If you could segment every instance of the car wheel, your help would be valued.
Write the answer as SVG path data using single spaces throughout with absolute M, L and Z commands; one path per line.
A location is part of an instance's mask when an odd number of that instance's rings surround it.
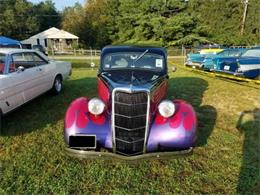
M 0 136 L 2 133 L 2 119 L 3 115 L 1 109 L 0 110 Z
M 260 80 L 260 69 L 258 72 L 258 76 L 255 77 L 256 80 Z
M 53 85 L 51 92 L 52 90 L 53 94 L 57 95 L 61 92 L 62 88 L 62 81 L 61 76 L 58 75 L 57 77 L 56 75 Z

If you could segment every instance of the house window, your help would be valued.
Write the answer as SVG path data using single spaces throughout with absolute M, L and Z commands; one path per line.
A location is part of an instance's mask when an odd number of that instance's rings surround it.
M 37 45 L 40 45 L 40 39 L 37 39 Z
M 45 47 L 47 47 L 47 39 L 46 38 L 44 39 Z

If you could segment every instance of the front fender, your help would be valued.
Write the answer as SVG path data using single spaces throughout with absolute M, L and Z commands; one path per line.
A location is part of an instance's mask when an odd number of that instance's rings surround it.
M 152 124 L 150 130 L 147 145 L 147 152 L 163 151 L 168 150 L 176 150 L 188 148 L 194 146 L 196 139 L 197 119 L 196 114 L 192 106 L 184 101 L 180 100 L 175 100 L 174 102 L 176 107 L 176 111 L 174 115 L 170 118 L 166 118 L 162 117 L 159 113 L 157 113 L 155 119 Z
M 97 145 L 99 145 L 108 149 L 112 149 L 112 137 L 110 123 L 111 116 L 105 111 L 104 113 L 99 116 L 95 116 L 88 112 L 88 99 L 84 97 L 80 97 L 72 102 L 68 109 L 66 113 L 65 120 L 64 136 L 65 142 L 68 146 L 69 144 L 69 136 L 75 135 L 78 134 L 83 134 L 96 135 Z

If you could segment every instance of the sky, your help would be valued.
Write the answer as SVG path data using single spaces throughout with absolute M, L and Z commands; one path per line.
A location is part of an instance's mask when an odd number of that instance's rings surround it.
M 56 7 L 59 11 L 64 10 L 62 9 L 68 6 L 72 6 L 77 2 L 81 4 L 84 4 L 85 0 L 52 0 L 55 4 Z M 45 1 L 43 0 L 28 0 L 33 3 L 38 3 L 42 1 Z

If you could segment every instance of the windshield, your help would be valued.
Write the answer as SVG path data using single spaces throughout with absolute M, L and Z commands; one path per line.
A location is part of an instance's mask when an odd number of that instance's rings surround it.
M 121 69 L 143 69 L 148 70 L 159 71 L 163 70 L 164 66 L 165 66 L 164 57 L 161 55 L 150 53 L 146 50 L 145 52 L 124 52 L 110 53 L 106 55 L 103 59 L 102 64 L 104 70 Z
M 3 54 L 0 53 L 0 75 L 4 73 L 5 65 L 5 56 L 7 55 Z
M 242 50 L 239 50 L 233 49 L 231 50 L 225 50 L 217 54 L 217 55 L 224 56 L 240 56 L 242 52 Z
M 252 50 L 248 50 L 241 56 L 246 57 L 260 57 L 260 49 L 250 49 Z

